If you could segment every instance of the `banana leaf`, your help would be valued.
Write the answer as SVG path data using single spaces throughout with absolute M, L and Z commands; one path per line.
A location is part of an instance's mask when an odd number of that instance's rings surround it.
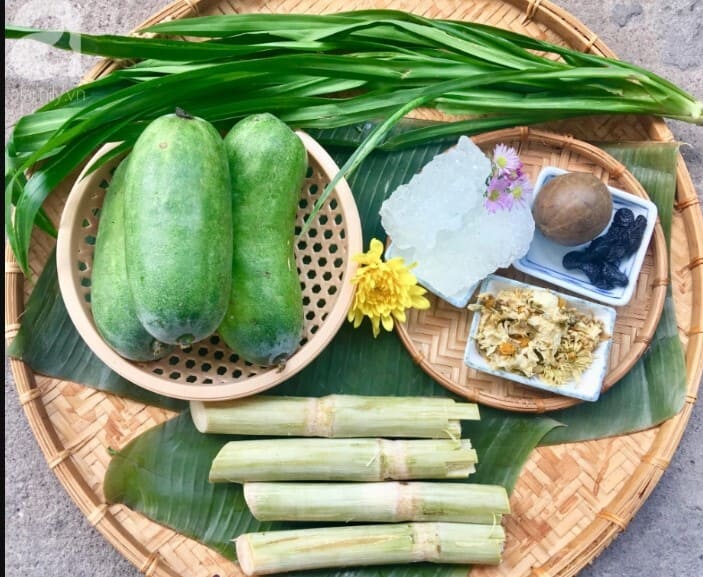
M 227 558 L 233 558 L 232 536 L 245 531 L 263 529 L 268 526 L 253 519 L 247 510 L 240 484 L 215 484 L 207 482 L 210 463 L 229 437 L 200 434 L 193 425 L 188 409 L 176 417 L 144 433 L 122 450 L 114 452 L 104 482 L 105 499 L 110 503 L 122 503 L 167 526 L 175 528 L 181 533 L 204 542 Z
M 195 430 L 187 411 L 177 417 L 148 431 L 115 454 L 106 474 L 104 484 L 108 502 L 120 502 L 158 522 L 214 548 L 228 558 L 234 559 L 234 547 L 228 541 L 243 532 L 292 527 L 283 523 L 261 524 L 253 518 L 244 504 L 240 484 L 213 485 L 207 481 L 211 459 L 229 436 L 203 436 Z M 384 333 L 372 340 L 369 330 L 355 330 L 347 323 L 317 359 L 296 376 L 273 390 L 274 395 L 323 395 L 332 393 L 449 396 L 448 392 L 415 365 L 394 334 Z M 524 462 L 544 434 L 559 424 L 548 418 L 537 418 L 482 409 L 480 423 L 471 423 L 463 436 L 471 439 L 479 457 L 476 474 L 469 479 L 473 482 L 501 484 L 511 491 Z M 379 158 L 375 167 L 363 166 L 356 186 L 365 191 L 367 202 L 359 204 L 366 239 L 379 234 L 378 206 L 388 192 L 409 178 L 413 169 L 388 157 Z M 466 573 L 466 569 L 448 565 L 414 564 L 405 566 L 379 567 L 302 572 L 295 575 L 337 577 L 447 577 Z M 423 166 L 439 149 L 424 148 L 412 151 L 414 166 Z M 372 168 L 389 173 L 391 182 L 386 186 L 370 172 Z M 229 503 L 228 507 L 218 506 L 224 502 Z M 398 171 L 388 171 L 392 165 Z
M 539 444 L 548 445 L 607 437 L 643 430 L 660 423 L 678 413 L 684 405 L 686 390 L 686 372 L 685 361 L 677 330 L 673 301 L 670 294 L 666 298 L 663 314 L 650 347 L 643 358 L 610 390 L 596 404 L 580 405 L 552 413 L 552 417 L 567 426 L 549 432 Z
M 511 490 L 526 459 L 535 445 L 598 437 L 648 427 L 676 413 L 680 407 L 680 378 L 675 379 L 677 387 L 662 386 L 663 363 L 670 369 L 668 358 L 682 358 L 671 302 L 668 298 L 662 322 L 649 354 L 632 372 L 597 403 L 579 405 L 575 409 L 553 414 L 559 423 L 550 418 L 516 415 L 481 406 L 481 421 L 464 423 L 463 436 L 472 439 L 479 456 L 478 470 L 470 481 L 501 484 Z M 105 481 L 107 498 L 121 502 L 161 523 L 217 549 L 230 559 L 234 554 L 233 547 L 221 541 L 224 536 L 234 537 L 242 532 L 287 527 L 283 524 L 259 526 L 243 506 L 239 485 L 227 485 L 221 488 L 207 485 L 208 460 L 197 455 L 203 441 L 194 430 L 186 411 L 171 422 L 155 428 L 131 443 L 111 463 Z M 340 391 L 361 394 L 446 395 L 445 391 L 418 369 L 402 351 L 394 335 L 384 334 L 374 341 L 361 331 L 345 326 L 318 359 L 300 374 L 276 389 L 275 394 L 304 395 L 322 395 Z M 377 154 L 362 167 L 352 184 L 357 194 L 365 194 L 366 203 L 360 203 L 365 238 L 380 235 L 376 206 L 390 189 L 411 177 L 407 164 L 396 163 L 395 154 Z M 453 573 L 457 569 L 446 566 L 422 565 L 405 567 L 345 569 L 343 574 L 364 577 L 374 575 L 412 575 L 437 577 Z M 217 507 L 194 507 L 201 495 L 184 495 L 184 486 L 193 492 L 227 491 L 237 518 L 224 518 Z M 196 465 L 184 478 L 176 479 L 172 473 L 177 468 L 171 461 L 174 445 L 187 453 L 177 458 Z M 375 172 L 389 166 L 404 167 L 390 177 L 393 182 L 383 189 L 373 185 Z M 157 492 L 147 491 L 154 473 L 170 475 L 168 483 L 159 483 Z M 436 151 L 415 149 L 417 166 L 422 166 Z M 212 438 L 208 455 L 214 454 L 226 437 Z M 342 572 L 329 570 L 310 574 L 338 577 Z M 661 203 L 657 195 L 667 187 L 655 187 L 652 196 Z M 208 527 L 207 534 L 197 527 Z M 622 412 L 626 418 L 614 418 Z
M 478 471 L 471 481 L 502 484 L 511 490 L 525 460 L 536 445 L 594 438 L 649 427 L 675 414 L 680 408 L 685 387 L 685 370 L 671 303 L 669 299 L 654 343 L 644 359 L 598 403 L 589 403 L 545 417 L 513 414 L 481 407 L 481 422 L 465 424 L 464 435 L 475 443 L 479 457 Z M 106 493 L 111 501 L 121 502 L 163 524 L 203 542 L 231 558 L 235 551 L 227 541 L 243 531 L 256 530 L 235 485 L 214 487 L 207 482 L 209 459 L 224 441 L 218 437 L 205 437 L 193 429 L 187 411 L 174 419 L 145 433 L 116 454 L 105 478 Z M 384 333 L 377 339 L 371 338 L 368 325 L 355 330 L 346 324 L 321 356 L 297 376 L 275 389 L 275 394 L 322 395 L 337 392 L 363 394 L 450 395 L 415 365 L 395 335 Z M 109 372 L 81 341 L 62 306 L 56 279 L 56 271 L 50 259 L 30 300 L 21 331 L 9 352 L 24 359 L 38 372 L 91 385 L 115 393 L 131 396 L 142 392 Z M 385 196 L 448 145 L 444 143 L 393 152 L 377 152 L 365 161 L 350 181 L 357 198 L 366 243 L 372 237 L 384 238 L 377 211 Z M 422 565 L 409 567 L 369 568 L 343 572 L 346 577 L 425 575 L 435 577 L 453 574 L 456 569 L 448 566 Z M 667 206 L 673 202 L 672 191 L 652 176 L 654 160 L 636 157 L 646 170 L 638 175 L 665 216 Z M 657 145 L 647 148 L 655 160 L 672 153 L 669 146 Z M 349 156 L 348 148 L 330 148 L 339 165 Z M 674 166 L 666 163 L 658 168 L 660 175 L 672 175 Z M 159 404 L 170 401 L 148 395 L 142 402 Z M 313 575 L 342 575 L 330 571 L 309 573 Z M 217 505 L 227 501 L 229 509 Z
M 243 498 L 242 485 L 234 483 L 209 483 L 208 474 L 212 461 L 219 450 L 227 441 L 245 438 L 225 435 L 202 435 L 193 426 L 190 414 L 188 409 L 172 419 L 147 431 L 120 450 L 114 452 L 104 480 L 104 490 L 107 503 L 122 503 L 152 519 L 210 547 L 229 559 L 235 560 L 235 551 L 231 540 L 242 533 L 304 527 L 302 523 L 260 522 L 251 515 Z M 495 410 L 479 423 L 471 423 L 470 437 L 479 455 L 478 473 L 469 478 L 471 482 L 503 484 L 511 489 L 523 464 L 541 437 L 558 423 L 550 419 L 500 415 Z M 384 568 L 372 567 L 353 569 L 299 572 L 295 575 L 314 575 L 330 577 L 372 577 L 382 575 L 390 577 L 443 577 L 453 575 L 457 568 L 453 566 L 424 564 Z M 317 387 L 301 380 L 279 394 L 313 394 Z M 405 390 L 411 394 L 421 394 L 411 386 Z M 344 332 L 353 339 L 353 329 L 346 328 Z M 414 388 L 419 389 L 424 383 L 416 382 Z
M 544 445 L 588 440 L 638 431 L 657 425 L 678 413 L 684 405 L 686 390 L 686 370 L 684 353 L 678 336 L 673 299 L 668 294 L 661 319 L 650 347 L 629 373 L 595 403 L 582 403 L 571 408 L 550 413 L 550 417 L 565 425 L 550 431 L 539 443 Z M 392 191 L 399 183 L 407 182 L 414 173 L 435 154 L 453 144 L 445 140 L 435 144 L 394 152 L 375 152 L 349 180 L 360 207 L 365 239 L 372 237 L 385 238 L 378 213 L 383 189 L 377 181 L 380 175 L 388 174 L 389 183 L 385 190 Z M 639 181 L 657 207 L 659 217 L 668 245 L 670 241 L 679 147 L 677 143 L 601 143 L 601 147 L 624 164 Z M 315 138 L 327 143 L 337 162 L 343 162 L 347 156 L 346 148 L 356 146 L 372 128 L 373 122 L 364 125 L 315 132 Z M 402 135 L 419 125 L 417 121 L 409 120 L 399 123 L 391 137 Z
M 665 143 L 599 143 L 598 146 L 623 163 L 645 188 L 653 201 L 657 204 L 659 217 L 668 246 L 670 249 L 672 217 L 676 187 L 676 168 L 678 160 L 679 144 L 675 142 Z
M 128 398 L 142 403 L 176 411 L 184 409 L 185 402 L 155 394 L 131 383 L 114 372 L 100 360 L 84 342 L 72 323 L 60 293 L 54 251 L 49 258 L 26 305 L 18 333 L 6 352 L 9 356 L 23 360 L 36 372 L 64 380 L 68 380 L 89 386 L 105 392 Z
M 685 366 L 681 346 L 676 336 L 673 305 L 668 298 L 652 347 L 631 372 L 594 405 L 584 404 L 550 415 L 567 426 L 546 436 L 542 443 L 576 441 L 635 431 L 657 424 L 677 413 L 685 400 Z M 72 380 L 105 391 L 176 410 L 183 407 L 183 403 L 148 393 L 117 376 L 98 360 L 81 340 L 70 321 L 59 294 L 55 267 L 51 258 L 29 301 L 19 334 L 8 351 L 10 355 L 23 359 L 36 371 L 50 376 Z M 437 153 L 452 143 L 445 141 L 394 152 L 376 152 L 367 159 L 349 181 L 356 194 L 366 242 L 372 237 L 384 238 L 377 210 L 385 196 L 398 185 L 406 181 Z M 603 145 L 606 150 L 626 164 L 647 190 L 657 206 L 668 241 L 670 232 L 678 146 L 674 143 L 645 143 L 647 144 Z M 316 132 L 315 137 L 329 144 L 329 149 L 340 165 L 348 158 L 349 152 L 373 127 L 373 122 L 353 127 Z M 329 365 L 329 375 L 322 372 L 318 390 L 321 395 L 331 374 L 336 374 L 342 391 L 348 376 Z M 393 364 L 393 359 L 407 356 L 399 340 L 394 339 L 393 352 L 384 362 Z M 343 359 L 349 355 L 365 356 L 366 351 L 341 350 L 337 356 Z M 414 127 L 418 123 L 402 123 L 395 134 Z M 379 347 L 369 344 L 372 354 L 379 353 Z M 438 386 L 428 381 L 426 393 Z M 396 385 L 392 390 L 401 395 L 402 385 Z
M 679 339 L 672 295 L 669 289 L 660 321 L 650 346 L 643 356 L 624 377 L 594 404 L 582 404 L 550 415 L 566 425 L 547 434 L 540 444 L 554 444 L 605 437 L 643 430 L 666 420 L 679 412 L 684 405 L 686 392 L 686 367 L 684 353 Z M 671 239 L 672 213 L 676 187 L 676 165 L 678 158 L 678 143 L 601 144 L 607 152 L 625 164 L 643 186 L 658 209 L 658 213 L 668 246 Z

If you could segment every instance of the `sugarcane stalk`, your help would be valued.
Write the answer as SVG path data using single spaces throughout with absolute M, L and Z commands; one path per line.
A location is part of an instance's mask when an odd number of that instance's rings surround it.
M 499 525 L 484 525 L 453 523 L 408 523 L 404 524 L 362 525 L 291 530 L 244 534 L 235 539 L 237 556 L 241 569 L 247 576 L 262 575 L 299 570 L 384 564 L 398 564 L 419 562 L 475 564 L 500 564 L 505 537 L 504 529 Z
M 205 403 L 194 401 L 190 403 L 191 416 L 196 427 L 202 433 L 279 436 L 330 437 L 342 438 L 365 437 L 461 438 L 461 420 L 479 420 L 478 406 L 473 403 L 458 403 L 449 398 L 419 397 L 395 397 L 340 395 L 331 395 L 319 398 L 305 397 L 267 396 L 263 395 L 226 401 Z
M 318 483 L 271 482 L 245 483 L 243 491 L 246 502 L 253 516 L 260 521 L 366 522 L 375 523 L 417 521 L 438 521 L 486 524 L 501 524 L 502 515 L 510 512 L 509 498 L 504 487 L 497 485 L 442 482 Z
M 465 478 L 475 471 L 477 456 L 468 439 L 454 440 L 321 439 L 315 438 L 286 438 L 237 441 L 232 441 L 224 445 L 212 462 L 209 477 L 211 482 L 300 481 L 368 481 Z

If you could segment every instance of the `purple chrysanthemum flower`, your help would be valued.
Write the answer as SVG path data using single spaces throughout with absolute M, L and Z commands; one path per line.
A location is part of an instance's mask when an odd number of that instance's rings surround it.
M 497 145 L 494 149 L 492 161 L 494 165 L 496 173 L 510 175 L 516 173 L 523 167 L 516 150 L 513 148 L 501 143 Z
M 490 212 L 493 213 L 500 209 L 509 209 L 512 205 L 512 198 L 508 191 L 509 189 L 510 181 L 506 178 L 498 176 L 492 176 L 487 187 L 485 205 L 486 209 Z
M 486 183 L 485 199 L 484 204 L 488 212 L 493 213 L 499 210 L 510 210 L 515 206 L 526 206 L 528 199 L 532 192 L 532 187 L 528 175 L 523 172 L 524 166 L 519 157 L 516 149 L 501 143 L 496 145 L 491 159 L 492 171 Z
M 506 192 L 512 197 L 513 203 L 521 205 L 525 205 L 532 193 L 532 186 L 527 176 L 523 174 L 512 182 Z

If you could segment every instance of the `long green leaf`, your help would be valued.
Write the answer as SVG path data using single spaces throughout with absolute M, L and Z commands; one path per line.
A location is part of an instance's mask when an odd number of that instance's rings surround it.
M 573 75 L 568 72 L 548 70 L 544 71 L 529 70 L 523 71 L 509 70 L 497 73 L 489 73 L 479 74 L 471 77 L 444 81 L 431 87 L 422 89 L 416 96 L 408 100 L 369 133 L 342 166 L 317 200 L 302 230 L 303 234 L 319 211 L 334 188 L 341 179 L 350 175 L 359 165 L 380 143 L 398 122 L 414 109 L 422 106 L 444 94 L 457 90 L 473 89 L 479 87 L 496 83 L 515 81 L 521 83 L 537 80 L 541 81 L 552 77 L 569 78 Z M 606 71 L 605 76 L 612 76 L 612 71 Z M 593 74 L 601 74 L 597 70 Z
M 212 38 L 259 31 L 263 28 L 272 33 L 277 32 L 282 33 L 300 30 L 307 30 L 309 34 L 313 34 L 320 29 L 327 30 L 332 26 L 345 26 L 359 21 L 353 14 L 330 14 L 324 19 L 320 19 L 315 15 L 298 14 L 294 13 L 286 14 L 260 14 L 242 14 L 234 16 L 222 15 L 182 19 L 158 23 L 143 29 L 144 32 L 152 32 L 162 34 L 195 36 Z
M 40 211 L 43 203 L 49 193 L 53 190 L 100 144 L 110 139 L 111 134 L 119 129 L 119 125 L 101 134 L 94 133 L 86 135 L 66 149 L 62 155 L 53 157 L 36 170 L 29 179 L 22 194 L 16 204 L 16 212 L 14 220 L 14 229 L 17 233 L 16 242 L 19 251 L 17 255 L 18 262 L 24 271 L 29 271 L 28 263 L 29 245 L 36 216 Z M 17 172 L 14 178 L 10 178 L 10 187 L 14 186 L 15 178 L 23 178 L 22 172 Z M 6 189 L 6 197 L 10 194 Z
M 362 22 L 380 23 L 391 22 L 400 27 L 418 27 L 418 36 L 432 39 L 433 43 L 439 42 L 445 50 L 450 50 L 464 41 L 473 46 L 467 52 L 475 55 L 477 46 L 479 50 L 478 57 L 489 55 L 488 61 L 495 58 L 500 62 L 505 62 L 506 57 L 516 57 L 523 66 L 530 60 L 558 67 L 559 63 L 546 60 L 530 51 L 535 51 L 560 55 L 570 66 L 607 66 L 629 70 L 637 75 L 643 74 L 674 93 L 679 92 L 675 85 L 640 67 L 621 61 L 581 52 L 511 31 L 473 22 L 430 19 L 395 10 L 367 10 L 336 14 L 334 24 L 339 24 L 340 28 L 348 30 Z M 165 33 L 213 37 L 239 33 L 243 30 L 252 30 L 259 26 L 275 29 L 281 32 L 286 29 L 283 18 L 274 14 L 252 14 L 243 19 L 236 16 L 191 18 L 152 26 L 149 30 Z M 296 16 L 291 20 L 291 27 L 299 26 L 303 29 L 324 29 L 326 16 Z M 700 120 L 702 103 L 697 101 L 690 110 Z
M 509 126 L 516 120 L 515 109 L 522 110 L 521 123 L 541 122 L 547 114 L 560 119 L 575 113 L 648 113 L 702 123 L 701 102 L 672 84 L 643 69 L 592 55 L 585 56 L 519 35 L 468 23 L 437 21 L 402 12 L 368 10 L 335 16 L 257 15 L 223 17 L 218 25 L 209 19 L 204 22 L 229 31 L 226 36 L 204 42 L 47 32 L 10 26 L 5 29 L 10 37 L 39 39 L 63 48 L 111 56 L 153 57 L 125 71 L 118 70 L 84 89 L 87 96 L 77 103 L 78 88 L 44 106 L 41 112 L 70 110 L 70 116 L 57 127 L 38 116 L 19 130 L 15 162 L 6 174 L 6 213 L 16 205 L 16 220 L 6 217 L 6 232 L 12 248 L 25 272 L 32 224 L 43 201 L 51 192 L 53 179 L 39 171 L 25 183 L 22 173 L 48 157 L 63 171 L 86 160 L 77 153 L 87 149 L 85 142 L 100 144 L 132 122 L 146 122 L 175 108 L 208 103 L 201 111 L 217 111 L 219 117 L 205 117 L 214 122 L 234 120 L 243 112 L 271 111 L 300 127 L 337 127 L 383 115 L 394 115 L 416 97 L 429 106 L 446 107 L 472 115 L 487 112 L 486 99 L 467 97 L 466 89 L 446 88 L 454 93 L 431 95 L 438 87 L 460 81 L 505 93 L 491 119 L 493 128 Z M 299 84 L 310 80 L 359 81 L 354 96 L 314 102 L 282 98 L 291 82 Z M 567 109 L 552 106 L 576 85 L 584 94 Z M 561 63 L 531 51 L 537 48 L 563 56 Z M 413 142 L 433 136 L 429 130 L 414 133 Z M 510 78 L 502 75 L 509 71 L 525 73 Z M 185 24 L 203 29 L 196 19 Z M 279 95 L 261 93 L 276 88 Z M 398 109 L 387 103 L 395 98 Z M 478 126 L 485 127 L 484 119 L 478 118 Z M 370 150 L 371 140 L 363 148 Z
M 235 57 L 253 52 L 258 49 L 238 45 L 212 42 L 189 42 L 156 38 L 140 38 L 131 36 L 109 35 L 94 35 L 65 31 L 42 30 L 29 27 L 6 25 L 5 30 L 6 39 L 29 39 L 48 44 L 55 48 L 116 59 L 154 59 L 183 62 L 209 60 L 226 57 Z M 266 43 L 259 49 L 286 47 L 295 47 L 285 43 Z M 325 48 L 325 46 L 307 44 L 299 49 L 313 50 Z
M 9 245 L 14 255 L 20 255 L 20 249 L 18 237 L 14 232 L 13 213 L 13 207 L 21 195 L 26 184 L 26 176 L 22 173 L 16 174 L 21 161 L 16 155 L 14 143 L 12 134 L 5 148 L 5 174 L 4 217 L 5 229 Z

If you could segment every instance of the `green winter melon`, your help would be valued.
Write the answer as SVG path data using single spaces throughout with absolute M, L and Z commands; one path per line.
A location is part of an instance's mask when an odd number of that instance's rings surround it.
M 179 112 L 158 118 L 150 123 L 135 143 L 125 179 L 125 209 L 127 272 L 138 316 L 146 330 L 161 341 L 185 347 L 209 336 L 216 330 L 227 309 L 231 279 L 232 239 L 232 215 L 229 170 L 223 139 L 208 121 Z
M 94 322 L 98 331 L 105 341 L 120 355 L 133 361 L 150 361 L 164 356 L 173 348 L 155 339 L 143 326 L 137 316 L 134 302 L 128 282 L 126 268 L 124 214 L 124 179 L 128 158 L 126 158 L 118 166 L 106 193 L 101 210 L 91 273 L 91 307 Z
M 256 114 L 239 121 L 225 137 L 232 186 L 233 244 L 231 297 L 226 315 L 218 330 L 225 343 L 245 360 L 262 365 L 281 364 L 295 352 L 301 341 L 304 323 L 301 285 L 296 265 L 294 250 L 296 213 L 302 185 L 307 168 L 307 152 L 301 140 L 287 125 L 271 114 Z

